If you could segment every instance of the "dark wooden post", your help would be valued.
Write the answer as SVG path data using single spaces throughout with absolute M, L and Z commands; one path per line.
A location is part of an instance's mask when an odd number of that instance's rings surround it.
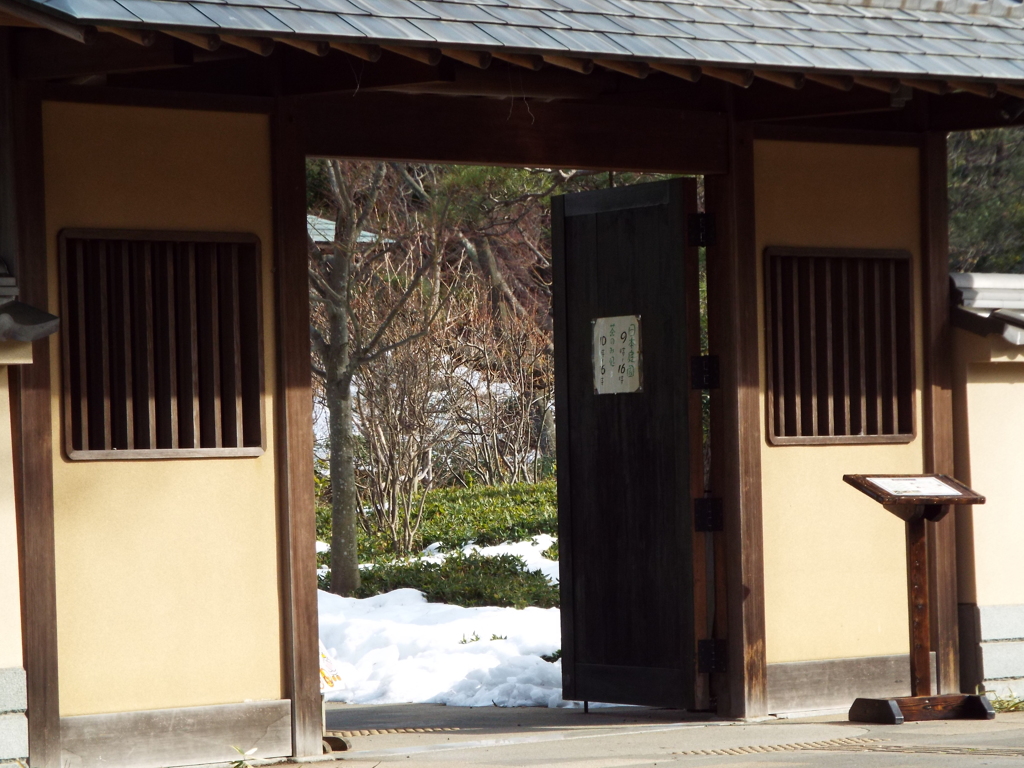
M 322 722 L 319 683 L 318 616 L 317 612 L 313 475 L 312 407 L 305 204 L 305 160 L 291 103 L 280 99 L 274 114 L 272 130 L 273 143 L 274 247 L 277 344 L 276 430 L 275 443 L 278 476 L 281 579 L 283 598 L 284 669 L 286 694 L 292 701 L 293 756 L 304 757 L 322 754 Z
M 911 692 L 913 696 L 927 696 L 931 694 L 931 666 L 930 662 L 931 642 L 929 599 L 928 546 L 925 520 L 923 516 L 906 522 L 906 535 L 910 632 L 910 650 Z

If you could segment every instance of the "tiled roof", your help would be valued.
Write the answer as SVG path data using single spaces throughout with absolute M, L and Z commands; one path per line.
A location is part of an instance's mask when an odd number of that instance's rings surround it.
M 1009 80 L 1024 80 L 1024 17 L 1024 6 L 1002 0 L 973 3 L 963 0 L 858 0 L 806 2 L 775 0 L 19 0 L 24 4 L 83 24 L 184 30 L 196 32 L 344 40 L 348 42 L 478 48 L 513 52 L 664 61 L 685 64 L 833 72 L 838 74 Z

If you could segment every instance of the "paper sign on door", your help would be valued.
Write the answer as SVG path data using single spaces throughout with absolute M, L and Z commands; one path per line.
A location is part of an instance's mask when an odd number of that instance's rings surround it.
M 634 393 L 642 391 L 642 366 L 640 317 L 636 315 L 600 318 L 592 320 L 593 335 L 594 394 Z

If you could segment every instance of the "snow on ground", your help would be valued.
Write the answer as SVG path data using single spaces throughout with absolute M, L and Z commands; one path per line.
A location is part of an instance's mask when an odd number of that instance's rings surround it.
M 461 548 L 465 554 L 477 553 L 484 556 L 498 556 L 507 554 L 522 557 L 528 571 L 541 570 L 552 584 L 558 584 L 558 561 L 545 558 L 542 553 L 555 542 L 555 538 L 547 534 L 541 534 L 529 540 L 484 547 L 480 547 L 475 544 L 470 544 Z M 439 551 L 440 545 L 436 543 L 427 547 L 424 551 L 425 556 L 421 559 L 431 562 L 442 562 L 446 554 Z
M 378 704 L 428 702 L 462 706 L 535 706 L 564 707 L 577 705 L 561 699 L 561 664 L 545 662 L 539 655 L 552 653 L 560 647 L 559 609 L 482 607 L 470 608 L 427 602 L 418 590 L 402 589 L 365 599 L 345 598 L 319 591 L 320 636 L 342 679 L 340 690 L 327 695 L 330 700 Z M 503 545 L 482 550 L 511 548 L 519 545 Z

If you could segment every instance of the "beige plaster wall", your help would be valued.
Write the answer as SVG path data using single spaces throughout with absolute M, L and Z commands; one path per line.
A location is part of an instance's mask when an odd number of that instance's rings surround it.
M 762 445 L 762 477 L 766 618 L 766 650 L 768 663 L 905 653 L 909 650 L 907 615 L 904 524 L 841 480 L 845 473 L 910 473 L 923 471 L 920 439 L 905 445 L 772 446 L 765 440 Z M 759 293 L 759 338 L 764 339 L 763 250 L 770 246 L 894 248 L 910 250 L 918 273 L 920 248 L 918 152 L 914 148 L 765 141 L 755 142 L 755 203 Z M 765 355 L 761 342 L 761 418 L 765 434 Z M 919 288 L 915 286 L 915 324 L 921 328 Z M 922 381 L 922 356 L 919 342 L 916 351 L 917 382 Z M 921 390 L 917 390 L 917 424 L 921 423 Z
M 14 495 L 13 458 L 11 440 L 10 401 L 8 383 L 8 371 L 0 351 L 0 668 L 23 667 L 19 563 L 16 514 Z
M 69 462 L 62 457 L 59 342 L 52 343 L 55 524 L 60 703 L 62 715 L 215 704 L 282 697 L 282 674 L 272 407 L 274 380 L 269 124 L 266 116 L 63 103 L 44 103 L 46 213 L 51 311 L 58 313 L 56 236 L 65 226 L 254 232 L 262 240 L 266 377 L 267 452 L 259 458 L 146 461 Z
M 1009 344 L 997 336 L 982 337 L 957 329 L 954 334 L 956 469 L 958 477 L 985 496 L 987 504 L 957 514 L 959 602 L 982 605 L 1024 605 L 1024 580 L 1013 576 L 1024 541 L 1024 374 L 1024 349 Z

